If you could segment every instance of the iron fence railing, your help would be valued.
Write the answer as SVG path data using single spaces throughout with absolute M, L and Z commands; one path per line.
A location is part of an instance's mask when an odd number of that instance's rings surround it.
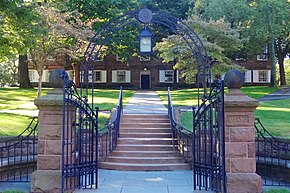
M 34 117 L 29 124 L 25 130 L 17 136 L 6 140 L 0 143 L 0 182 L 29 182 L 31 173 L 36 170 L 37 152 L 37 147 L 36 147 L 38 139 L 37 140 L 38 126 L 38 118 Z
M 172 139 L 173 145 L 177 148 L 175 148 L 179 153 L 184 158 L 186 162 L 192 163 L 192 131 L 191 131 L 177 123 L 175 119 L 174 110 L 171 97 L 170 89 L 168 86 L 168 112 L 170 120 L 170 122 L 172 130 Z
M 256 153 L 257 169 L 257 173 L 262 177 L 264 186 L 290 186 L 290 139 L 284 139 L 275 137 L 268 132 L 261 122 L 257 117 L 255 120 L 256 138 Z
M 106 157 L 110 155 L 112 151 L 114 151 L 117 145 L 117 141 L 119 136 L 119 133 L 120 121 L 123 108 L 123 103 L 122 98 L 123 100 L 122 91 L 122 87 L 120 87 L 119 97 L 118 104 L 116 107 L 115 117 L 107 124 L 106 125 L 103 129 L 99 131 L 99 161 L 102 161 L 106 159 Z

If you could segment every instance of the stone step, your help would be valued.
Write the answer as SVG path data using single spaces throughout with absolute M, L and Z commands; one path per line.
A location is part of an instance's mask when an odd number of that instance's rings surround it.
M 170 121 L 168 118 L 162 119 L 151 119 L 135 118 L 124 118 L 126 119 L 122 119 L 121 122 L 122 124 L 127 123 L 168 123 L 169 125 Z
M 141 157 L 128 157 L 114 156 L 110 156 L 105 160 L 108 162 L 113 162 L 118 163 L 116 162 L 123 163 L 129 163 L 150 164 L 154 163 L 157 164 L 168 163 L 166 164 L 173 163 L 184 163 L 184 161 L 182 158 L 178 157 L 145 157 L 147 158 Z
M 156 144 L 165 144 L 163 145 L 167 144 L 169 145 L 172 144 L 177 144 L 177 142 L 176 140 L 172 140 L 172 138 L 119 138 L 118 140 L 118 144 L 153 144 L 151 145 Z
M 172 131 L 171 129 L 167 128 L 120 128 L 120 133 L 171 133 Z
M 116 149 L 116 150 L 125 151 L 174 151 L 174 146 L 170 145 L 148 145 L 140 144 L 142 145 L 130 144 L 119 144 Z
M 126 151 L 114 150 L 116 151 L 112 152 L 111 156 L 124 157 L 157 157 L 179 157 L 179 155 L 174 151 Z
M 169 116 L 165 114 L 123 114 L 121 118 L 122 120 L 128 118 L 137 119 L 135 118 L 140 119 L 140 118 L 143 119 L 169 119 Z
M 162 171 L 181 170 L 190 170 L 190 168 L 189 164 L 183 163 L 178 163 L 172 164 L 174 163 L 166 164 L 142 164 L 124 163 L 106 162 L 100 162 L 99 165 L 100 168 L 107 169 L 123 170 L 128 171 Z
M 170 133 L 120 133 L 120 137 L 123 138 L 168 138 L 172 137 L 172 134 Z
M 168 128 L 172 127 L 170 125 L 170 123 L 157 123 L 159 124 L 155 123 L 137 123 L 133 122 L 129 123 L 122 123 L 121 121 L 120 128 Z

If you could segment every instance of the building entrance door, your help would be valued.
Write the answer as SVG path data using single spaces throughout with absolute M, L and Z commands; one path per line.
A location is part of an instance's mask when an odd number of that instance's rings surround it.
M 149 89 L 150 87 L 150 75 L 141 75 L 141 89 Z

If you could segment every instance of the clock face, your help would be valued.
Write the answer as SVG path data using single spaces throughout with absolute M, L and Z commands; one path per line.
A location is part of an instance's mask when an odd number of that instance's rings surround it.
M 151 52 L 151 38 L 149 37 L 143 37 L 142 39 L 141 37 L 140 44 L 140 52 Z

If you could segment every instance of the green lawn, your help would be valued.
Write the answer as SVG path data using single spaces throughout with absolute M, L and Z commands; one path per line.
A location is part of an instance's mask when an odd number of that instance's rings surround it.
M 37 89 L 28 89 L 10 88 L 0 88 L 0 110 L 22 110 L 20 109 L 30 110 L 37 109 L 37 108 L 34 104 L 34 100 L 37 96 Z M 49 89 L 44 88 L 42 92 L 42 95 L 44 95 Z
M 197 105 L 198 94 L 198 90 L 195 88 L 193 89 L 174 90 L 171 91 L 171 96 L 173 105 L 176 106 L 190 106 Z M 167 105 L 168 97 L 168 92 L 166 91 L 156 91 L 165 105 Z
M 255 112 L 255 117 L 260 118 L 261 122 L 270 133 L 276 136 L 287 137 L 285 138 L 290 138 L 290 99 L 284 99 L 282 100 L 276 100 L 264 102 L 260 102 L 259 106 Z
M 0 110 L 36 110 L 37 108 L 34 104 L 34 100 L 37 95 L 37 89 L 30 89 L 8 88 L 0 88 Z M 0 115 L 1 124 L 0 127 L 0 136 L 14 136 L 22 132 L 26 128 L 30 121 L 29 116 L 10 114 L 2 112 Z M 115 108 L 118 102 L 119 90 L 94 89 L 94 101 L 101 110 L 110 110 L 113 108 Z M 109 115 L 101 112 L 99 114 L 99 128 L 103 128 L 109 117 Z M 126 104 L 134 93 L 134 91 L 130 90 L 123 90 L 123 104 Z M 43 89 L 43 95 L 49 90 L 50 89 Z
M 0 118 L 1 122 L 0 129 L 0 136 L 15 136 L 19 134 L 27 127 L 31 120 L 31 117 L 18 115 L 5 113 L 0 113 Z
M 198 93 L 197 87 L 192 89 L 174 90 L 171 91 L 172 102 L 174 106 L 192 106 L 197 105 Z M 250 86 L 248 87 L 243 87 L 242 86 L 241 91 L 245 93 L 249 96 L 253 98 L 259 98 L 269 93 L 279 90 L 280 89 L 276 87 L 260 86 Z M 160 97 L 164 103 L 166 106 L 167 104 L 167 100 L 168 96 L 167 95 L 168 91 L 157 91 L 157 93 Z M 225 93 L 227 93 L 227 88 L 225 88 Z
M 266 190 L 265 193 L 290 193 L 290 190 L 288 189 L 273 189 L 269 190 Z
M 255 112 L 255 116 L 261 119 L 261 121 L 264 125 L 273 135 L 278 136 L 290 138 L 290 99 L 286 99 L 282 100 L 264 102 L 261 102 L 259 106 Z M 172 101 L 174 106 L 191 106 L 197 104 L 197 89 L 187 89 L 181 90 L 171 91 L 172 97 Z M 259 98 L 269 93 L 279 90 L 279 88 L 273 88 L 266 86 L 252 86 L 250 87 L 244 87 L 240 90 L 248 95 L 254 98 Z M 183 126 L 190 129 L 192 128 L 192 112 L 183 112 L 181 118 Z M 167 91 L 157 91 L 161 98 L 166 104 L 167 100 Z M 224 91 L 227 92 L 227 90 Z
M 259 98 L 263 97 L 265 95 L 273 92 L 279 90 L 279 88 L 277 87 L 261 86 L 251 86 L 247 87 L 242 87 L 241 90 L 243 92 L 249 96 L 256 99 Z

